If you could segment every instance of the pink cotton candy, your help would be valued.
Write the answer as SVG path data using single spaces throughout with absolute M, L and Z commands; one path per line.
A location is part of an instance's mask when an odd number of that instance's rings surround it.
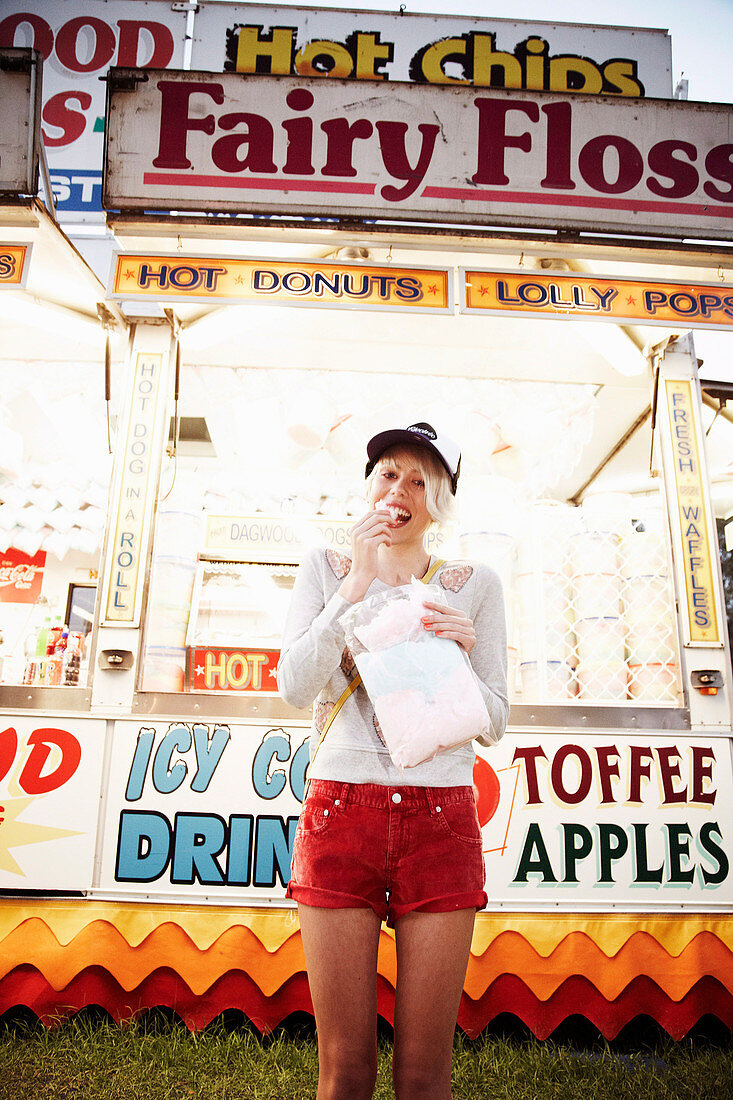
M 472 740 L 486 727 L 487 714 L 483 698 L 466 665 L 451 669 L 440 681 L 434 694 L 428 695 L 415 690 L 396 691 L 381 695 L 375 701 L 375 709 L 387 747 L 395 764 L 406 769 L 431 759 L 439 752 L 455 748 Z
M 484 701 L 466 656 L 455 641 L 437 637 L 424 628 L 425 601 L 445 603 L 445 594 L 434 586 L 425 585 L 413 579 L 411 584 L 376 595 L 354 606 L 344 617 L 345 635 L 366 690 L 374 706 L 385 743 L 395 764 L 403 768 L 413 767 L 434 757 L 437 753 L 459 747 L 490 730 L 490 721 Z
M 424 584 L 413 577 L 409 585 L 399 586 L 377 594 L 355 605 L 344 616 L 343 621 L 347 642 L 355 653 L 362 648 L 373 651 L 387 648 L 405 641 L 423 642 L 427 636 L 421 619 L 425 614 L 425 600 L 445 604 L 445 593 L 436 586 Z
M 395 599 L 385 603 L 371 622 L 354 628 L 354 635 L 367 650 L 371 651 L 388 647 L 403 641 L 414 635 L 420 626 L 420 613 L 416 609 L 413 601 L 406 599 Z
M 403 767 L 411 766 L 411 746 L 417 739 L 424 723 L 425 697 L 421 692 L 407 689 L 380 696 L 375 703 L 375 709 L 382 733 L 394 763 Z

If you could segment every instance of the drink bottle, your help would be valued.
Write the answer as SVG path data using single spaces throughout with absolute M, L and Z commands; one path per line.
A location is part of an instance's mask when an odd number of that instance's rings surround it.
M 42 626 L 38 629 L 35 652 L 36 657 L 42 657 L 46 655 L 46 650 L 49 630 L 51 621 L 50 616 L 46 616 Z
M 56 643 L 63 633 L 65 628 L 62 625 L 61 616 L 57 616 L 54 620 L 54 624 L 50 629 L 46 638 L 46 654 L 43 665 L 43 683 L 49 685 L 61 683 L 61 675 L 57 675 L 57 670 L 61 669 L 61 660 L 57 664 L 54 658 L 54 651 L 56 648 Z
M 34 650 L 35 658 L 28 663 L 26 670 L 27 678 L 23 681 L 32 684 L 38 684 L 44 682 L 44 672 L 48 639 L 51 623 L 50 616 L 46 616 L 42 624 L 37 631 Z
M 50 659 L 50 668 L 49 677 L 50 683 L 54 686 L 58 686 L 62 681 L 62 677 L 64 657 L 68 642 L 69 631 L 67 626 L 62 626 L 60 635 L 55 642 L 52 655 Z
M 81 658 L 84 642 L 84 634 L 75 632 L 69 634 L 68 641 L 64 656 L 63 676 L 63 680 L 66 685 L 77 685 L 79 681 Z
M 52 657 L 56 645 L 63 632 L 63 626 L 60 617 L 57 616 L 52 627 L 50 627 L 47 633 L 45 654 Z

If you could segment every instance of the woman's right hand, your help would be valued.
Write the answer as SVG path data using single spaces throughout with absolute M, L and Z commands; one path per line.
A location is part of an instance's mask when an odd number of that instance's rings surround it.
M 368 512 L 354 526 L 351 531 L 352 563 L 350 571 L 338 591 L 343 597 L 353 603 L 358 602 L 363 599 L 370 585 L 377 575 L 379 547 L 383 545 L 389 546 L 391 542 L 391 529 L 387 522 L 391 514 L 385 509 L 377 508 Z

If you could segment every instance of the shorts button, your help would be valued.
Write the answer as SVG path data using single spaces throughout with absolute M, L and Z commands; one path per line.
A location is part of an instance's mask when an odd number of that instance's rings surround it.
M 392 802 L 396 804 L 400 803 L 402 799 L 400 792 L 394 792 L 391 797 Z
M 324 811 L 324 816 L 328 817 L 327 816 L 329 815 L 329 811 L 330 810 L 326 809 Z
M 335 799 L 334 804 L 334 806 L 338 806 L 340 805 L 340 801 L 339 799 Z
M 436 806 L 436 812 L 439 813 L 441 812 L 441 808 L 438 804 L 438 806 Z

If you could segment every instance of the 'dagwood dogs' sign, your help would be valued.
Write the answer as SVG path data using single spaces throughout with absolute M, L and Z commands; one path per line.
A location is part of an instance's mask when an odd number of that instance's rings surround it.
M 284 77 L 113 69 L 108 98 L 104 199 L 107 207 L 261 212 L 614 230 L 671 236 L 733 237 L 733 108 L 727 105 L 484 89 L 383 84 Z

